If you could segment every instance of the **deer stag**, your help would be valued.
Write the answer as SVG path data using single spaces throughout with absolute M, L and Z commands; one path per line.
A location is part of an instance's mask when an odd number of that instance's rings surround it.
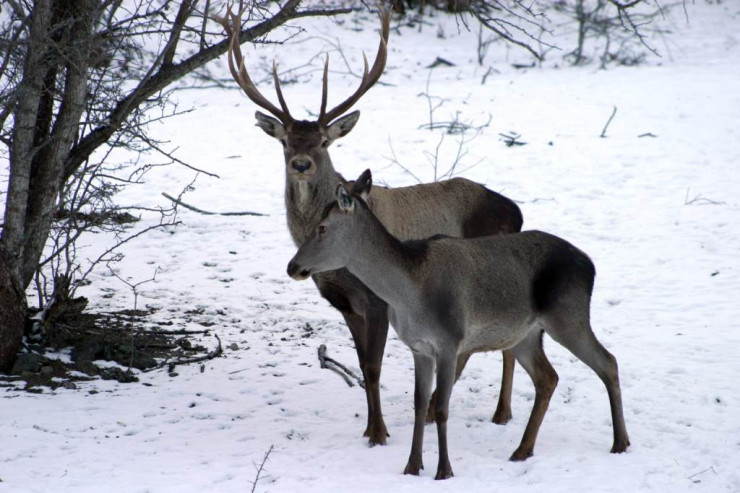
M 337 106 L 327 110 L 328 76 L 328 58 L 324 66 L 322 95 L 319 115 L 316 121 L 295 120 L 289 113 L 273 63 L 273 77 L 280 108 L 271 103 L 256 87 L 245 68 L 239 40 L 240 16 L 229 9 L 226 17 L 217 19 L 221 23 L 230 39 L 228 62 L 233 77 L 251 101 L 275 116 L 256 112 L 257 126 L 281 143 L 284 149 L 286 178 L 285 199 L 289 231 L 297 247 L 307 240 L 319 222 L 326 206 L 334 201 L 337 184 L 347 183 L 334 169 L 328 151 L 330 144 L 351 131 L 359 119 L 360 111 L 345 114 L 379 79 L 385 67 L 391 11 L 380 11 L 381 35 L 376 57 L 370 69 L 366 58 L 363 76 L 356 91 Z M 522 213 L 513 201 L 468 180 L 457 178 L 451 180 L 415 186 L 389 189 L 376 187 L 367 202 L 386 226 L 399 237 L 411 239 L 437 234 L 469 237 L 521 231 Z M 368 420 L 365 432 L 371 445 L 385 444 L 388 433 L 382 416 L 379 389 L 381 366 L 388 330 L 387 305 L 344 268 L 315 275 L 313 279 L 323 297 L 341 313 L 351 332 L 365 382 L 368 411 Z M 511 418 L 510 399 L 514 365 L 514 357 L 505 352 L 501 394 L 493 421 L 502 424 Z M 463 368 L 469 355 L 461 354 L 459 372 Z
M 558 380 L 557 374 L 548 361 L 542 347 L 543 330 L 594 370 L 604 383 L 610 400 L 614 437 L 612 453 L 623 453 L 629 444 L 624 420 L 616 359 L 595 338 L 590 325 L 590 303 L 595 273 L 594 265 L 586 254 L 560 238 L 538 231 L 471 239 L 439 237 L 402 243 L 374 216 L 366 201 L 372 183 L 369 169 L 354 184 L 352 196 L 339 184 L 336 200 L 326 211 L 311 237 L 303 244 L 288 265 L 287 273 L 297 281 L 324 272 L 345 268 L 389 305 L 389 318 L 400 339 L 412 350 L 415 370 L 415 420 L 411 453 L 404 473 L 418 475 L 421 467 L 424 424 L 435 368 L 437 380 L 436 420 L 439 444 L 439 460 L 436 479 L 445 479 L 453 475 L 448 456 L 446 434 L 449 401 L 459 355 L 509 348 L 532 379 L 536 390 L 535 402 L 520 445 L 510 460 L 524 460 L 532 455 L 537 434 Z

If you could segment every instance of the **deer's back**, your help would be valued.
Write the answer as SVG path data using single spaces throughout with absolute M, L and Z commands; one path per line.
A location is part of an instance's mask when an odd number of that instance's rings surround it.
M 522 216 L 518 207 L 513 201 L 474 182 L 463 178 L 455 178 L 450 180 L 397 188 L 374 187 L 370 194 L 368 204 L 379 219 L 393 235 L 401 239 L 413 239 L 424 238 L 437 234 L 441 234 L 458 237 L 474 237 L 521 231 Z
M 485 350 L 507 348 L 516 336 L 517 327 L 530 325 L 540 316 L 552 309 L 567 297 L 587 309 L 591 294 L 595 273 L 593 264 L 586 254 L 568 242 L 555 236 L 536 230 L 513 235 L 500 235 L 468 239 L 444 237 L 428 241 L 420 269 L 420 290 L 427 301 L 419 316 L 426 316 L 426 312 L 433 312 L 435 318 L 447 327 L 464 326 L 468 335 L 467 350 Z

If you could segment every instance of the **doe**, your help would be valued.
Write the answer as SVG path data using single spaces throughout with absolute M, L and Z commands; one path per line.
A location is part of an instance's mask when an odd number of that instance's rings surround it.
M 435 369 L 436 373 L 437 396 L 435 413 L 439 444 L 439 462 L 435 479 L 446 479 L 453 475 L 448 456 L 446 429 L 449 400 L 455 377 L 456 362 L 461 354 L 509 348 L 533 381 L 536 392 L 534 405 L 520 445 L 511 456 L 511 461 L 524 460 L 532 455 L 536 437 L 559 377 L 542 351 L 543 330 L 594 370 L 606 386 L 610 402 L 614 437 L 612 453 L 622 453 L 630 445 L 624 419 L 616 359 L 596 339 L 590 325 L 590 302 L 595 274 L 594 265 L 587 255 L 563 239 L 538 231 L 466 239 L 438 236 L 425 240 L 403 242 L 391 235 L 364 202 L 373 182 L 368 169 L 355 181 L 350 194 L 343 185 L 337 187 L 336 201 L 327 208 L 312 237 L 303 244 L 290 262 L 287 271 L 292 278 L 302 280 L 317 272 L 346 268 L 389 305 L 389 318 L 399 337 L 412 350 L 415 370 L 415 420 L 411 452 L 404 473 L 418 475 L 422 466 L 422 449 L 424 425 Z

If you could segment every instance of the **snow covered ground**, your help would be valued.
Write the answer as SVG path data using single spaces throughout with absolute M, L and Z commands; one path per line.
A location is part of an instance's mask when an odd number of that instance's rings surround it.
M 204 90 L 180 93 L 181 105 L 196 110 L 155 130 L 170 141 L 183 159 L 220 176 L 219 180 L 200 177 L 184 200 L 209 211 L 255 210 L 268 217 L 220 217 L 181 211 L 182 227 L 152 234 L 128 245 L 118 273 L 134 282 L 148 279 L 158 267 L 156 281 L 141 285 L 139 303 L 155 308 L 154 321 L 172 320 L 174 328 L 197 330 L 209 322 L 227 348 L 225 357 L 179 369 L 175 378 L 164 371 L 142 374 L 139 385 L 96 381 L 40 394 L 8 390 L 0 403 L 0 491 L 19 492 L 248 492 L 265 454 L 273 447 L 255 490 L 263 492 L 579 491 L 740 492 L 740 301 L 740 60 L 740 5 L 730 0 L 715 6 L 700 0 L 688 6 L 689 24 L 677 10 L 667 42 L 656 45 L 665 56 L 638 67 L 513 69 L 499 45 L 480 68 L 475 61 L 476 34 L 457 33 L 453 19 L 439 20 L 447 40 L 437 39 L 437 29 L 392 31 L 385 83 L 372 89 L 357 106 L 363 114 L 354 132 L 331 148 L 335 166 L 350 178 L 371 167 L 377 181 L 396 186 L 414 183 L 414 178 L 389 161 L 391 143 L 398 160 L 422 180 L 432 180 L 435 172 L 423 153 L 434 151 L 442 134 L 417 128 L 430 120 L 425 93 L 445 100 L 433 117 L 439 123 L 459 113 L 461 120 L 490 125 L 467 144 L 462 174 L 519 201 L 527 229 L 543 229 L 570 240 L 592 256 L 598 272 L 592 308 L 594 331 L 619 361 L 627 425 L 632 445 L 625 455 L 609 455 L 612 435 L 606 392 L 596 375 L 561 347 L 546 339 L 546 350 L 561 378 L 531 459 L 519 464 L 506 460 L 519 443 L 534 396 L 533 385 L 519 366 L 514 377 L 513 420 L 504 427 L 490 423 L 500 381 L 500 353 L 475 355 L 453 392 L 449 425 L 450 456 L 455 478 L 433 482 L 437 458 L 436 429 L 427 426 L 422 477 L 402 476 L 412 432 L 413 365 L 408 349 L 390 333 L 381 381 L 384 413 L 391 436 L 386 447 L 369 448 L 361 435 L 365 425 L 365 394 L 317 364 L 316 348 L 325 343 L 331 356 L 358 370 L 349 331 L 310 283 L 291 282 L 284 270 L 295 249 L 287 233 L 282 195 L 284 175 L 280 146 L 253 126 L 255 106 L 238 91 Z M 373 54 L 378 39 L 372 19 L 361 32 L 319 19 L 306 24 L 308 35 L 327 33 L 286 47 L 247 49 L 250 71 L 260 76 L 274 55 L 284 67 L 296 66 L 338 39 L 355 70 L 360 70 L 360 49 Z M 118 279 L 101 271 L 83 293 L 99 311 L 133 308 L 133 292 Z M 177 193 L 193 175 L 167 167 L 149 174 L 148 183 L 123 198 L 141 204 L 162 203 L 161 192 Z M 284 89 L 294 114 L 305 115 L 319 107 L 319 71 L 312 71 Z M 353 90 L 356 79 L 335 72 L 329 82 L 334 102 Z M 445 136 L 439 162 L 449 163 L 458 149 L 455 136 Z M 498 136 L 513 131 L 528 145 L 507 147 Z M 425 69 L 438 55 L 458 63 L 453 67 Z M 603 139 L 599 136 L 615 105 L 618 110 Z M 89 238 L 90 252 L 100 248 L 103 238 Z M 334 54 L 332 67 L 345 72 L 341 58 Z M 203 336 L 202 342 L 215 347 L 214 336 Z M 481 85 L 488 65 L 495 69 Z

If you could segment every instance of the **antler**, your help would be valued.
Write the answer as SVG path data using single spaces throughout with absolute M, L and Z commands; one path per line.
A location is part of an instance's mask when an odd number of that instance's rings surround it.
M 278 77 L 274 60 L 273 63 L 273 79 L 277 95 L 281 108 L 280 110 L 264 96 L 256 87 L 246 70 L 243 56 L 240 49 L 241 16 L 245 9 L 239 10 L 238 14 L 233 14 L 230 3 L 227 7 L 226 17 L 214 16 L 213 18 L 223 26 L 229 38 L 228 62 L 231 73 L 234 79 L 252 101 L 278 118 L 283 124 L 287 125 L 294 120 L 291 116 L 283 96 Z M 235 66 L 238 62 L 238 72 Z
M 328 55 L 325 63 L 323 75 L 322 98 L 320 112 L 318 120 L 319 125 L 324 126 L 351 108 L 379 79 L 385 67 L 387 56 L 387 44 L 389 36 L 391 13 L 392 15 L 392 8 L 383 8 L 379 6 L 379 10 L 381 23 L 381 37 L 376 57 L 371 70 L 368 73 L 368 62 L 363 52 L 364 68 L 362 79 L 359 86 L 355 92 L 344 101 L 327 112 L 326 110 L 328 86 Z

